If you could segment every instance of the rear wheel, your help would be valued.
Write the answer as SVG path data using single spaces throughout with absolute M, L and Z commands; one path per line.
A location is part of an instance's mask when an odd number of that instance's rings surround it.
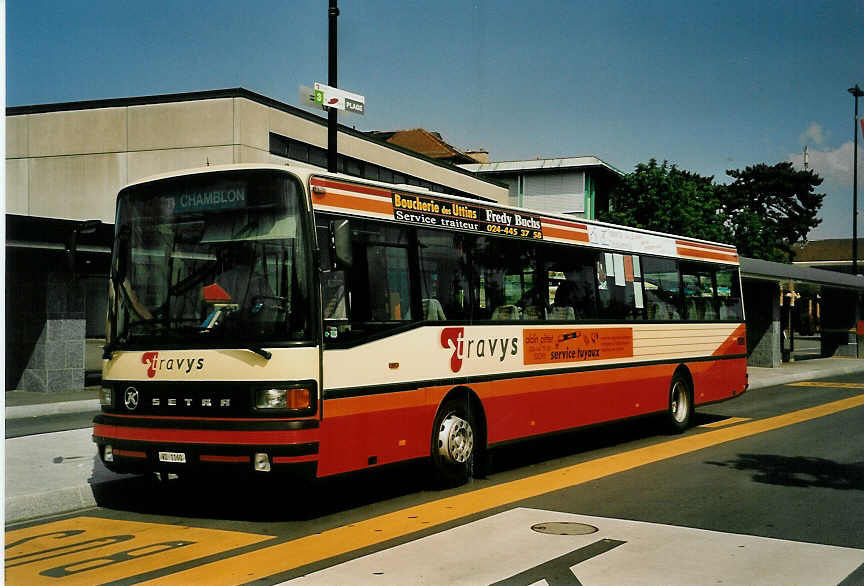
M 669 397 L 669 404 L 667 412 L 667 423 L 671 432 L 676 433 L 680 433 L 687 429 L 691 422 L 693 412 L 692 389 L 690 384 L 687 378 L 678 373 L 673 376 L 670 386 Z
M 442 405 L 435 419 L 432 436 L 431 455 L 435 484 L 442 486 L 456 486 L 467 482 L 473 466 L 476 449 L 475 426 L 467 401 L 461 400 L 449 400 Z

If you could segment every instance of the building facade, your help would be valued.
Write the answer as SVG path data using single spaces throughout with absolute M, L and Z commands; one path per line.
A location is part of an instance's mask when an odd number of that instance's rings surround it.
M 105 298 L 116 194 L 124 185 L 151 175 L 183 169 L 229 163 L 281 163 L 294 160 L 326 168 L 327 119 L 241 88 L 192 93 L 7 108 L 6 125 L 7 264 L 6 287 L 6 389 L 49 391 L 81 388 L 87 371 L 101 370 L 101 351 L 105 330 Z M 341 125 L 338 132 L 339 172 L 390 183 L 419 186 L 437 191 L 506 203 L 508 190 L 495 181 L 381 141 Z M 68 248 L 74 238 L 79 252 L 73 263 Z M 81 225 L 85 220 L 101 220 L 100 226 Z
M 506 184 L 508 188 L 508 204 L 547 212 L 562 213 L 595 220 L 598 210 L 608 209 L 610 193 L 624 173 L 594 156 L 576 157 L 483 163 L 459 165 L 463 168 Z

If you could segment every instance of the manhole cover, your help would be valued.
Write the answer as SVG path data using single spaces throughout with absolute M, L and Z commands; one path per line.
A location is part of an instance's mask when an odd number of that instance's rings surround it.
M 586 524 L 571 522 L 544 522 L 532 526 L 531 529 L 536 532 L 554 535 L 585 535 L 597 532 L 599 528 Z

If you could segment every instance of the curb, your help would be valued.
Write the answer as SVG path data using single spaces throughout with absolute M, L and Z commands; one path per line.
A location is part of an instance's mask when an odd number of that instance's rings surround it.
M 864 373 L 864 362 L 850 360 L 853 364 L 833 366 L 829 368 L 816 368 L 784 373 L 763 372 L 754 373 L 750 372 L 750 384 L 748 391 L 803 381 L 810 379 L 822 379 L 833 376 Z M 775 369 L 764 368 L 764 370 L 779 370 Z
M 62 488 L 40 493 L 7 497 L 5 501 L 5 523 L 9 524 L 50 515 L 71 513 L 78 510 L 96 506 L 93 490 L 96 485 L 85 484 L 77 486 Z

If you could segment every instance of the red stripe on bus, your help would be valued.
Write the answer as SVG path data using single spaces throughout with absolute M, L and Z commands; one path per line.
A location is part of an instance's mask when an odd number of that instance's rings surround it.
M 248 463 L 250 460 L 248 456 L 231 456 L 209 455 L 202 455 L 198 456 L 200 461 L 210 462 L 233 463 Z
M 587 225 L 560 220 L 543 217 L 541 216 L 542 223 L 545 225 L 547 224 L 551 224 L 563 226 L 585 230 L 587 230 Z
M 738 261 L 738 255 L 733 253 L 726 254 L 722 253 L 699 250 L 691 250 L 678 246 L 677 251 L 678 255 L 695 258 L 718 260 L 737 263 Z
M 581 242 L 589 242 L 589 237 L 587 232 L 576 232 L 557 229 L 546 225 L 545 219 L 543 221 L 543 225 L 542 230 L 544 237 L 551 237 L 574 241 Z
M 736 251 L 734 247 L 707 244 L 688 241 L 682 240 L 676 240 L 676 244 L 680 246 L 686 246 L 727 252 L 733 255 Z
M 236 444 L 257 444 L 276 445 L 306 443 L 318 441 L 319 434 L 317 429 L 296 431 L 247 431 L 170 429 L 135 427 L 127 427 L 101 424 L 94 424 L 94 435 L 101 438 L 160 443 Z
M 316 461 L 319 457 L 316 455 L 307 455 L 303 456 L 276 456 L 272 458 L 272 464 L 285 464 L 290 463 L 309 462 Z
M 391 202 L 377 201 L 327 192 L 323 194 L 312 193 L 313 205 L 323 205 L 340 208 L 392 215 L 393 213 L 393 207 Z
M 311 185 L 337 189 L 376 196 L 389 199 L 391 198 L 391 192 L 383 189 L 367 186 L 326 180 L 318 178 L 312 178 L 310 181 Z
M 115 456 L 127 457 L 140 458 L 146 458 L 146 452 L 140 451 L 129 450 L 121 449 L 113 449 L 112 452 Z

